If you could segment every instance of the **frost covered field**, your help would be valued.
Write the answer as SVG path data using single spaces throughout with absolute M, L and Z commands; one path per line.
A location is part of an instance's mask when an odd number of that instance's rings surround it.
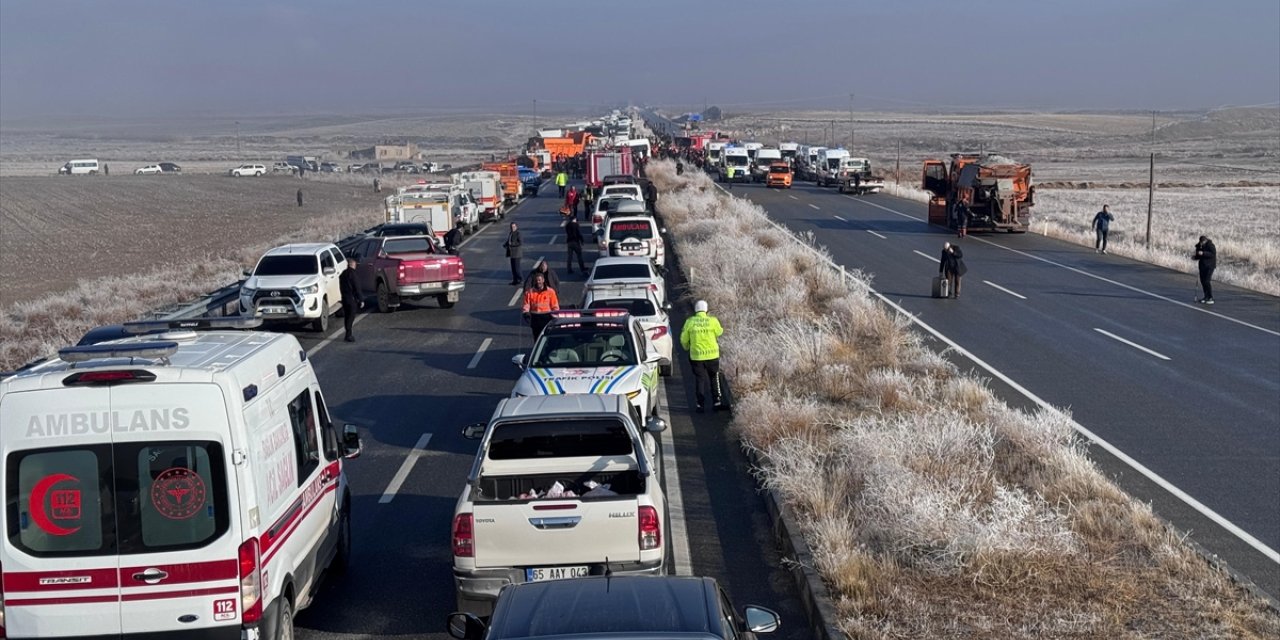
M 1210 236 L 1218 246 L 1219 267 L 1214 279 L 1280 296 L 1280 107 L 1157 114 L 1153 144 L 1151 113 L 1091 114 L 1074 113 L 934 114 L 855 113 L 852 142 L 848 111 L 754 113 L 728 116 L 719 126 L 737 136 L 768 141 L 788 140 L 845 146 L 871 158 L 879 173 L 903 183 L 887 191 L 917 200 L 925 196 L 917 190 L 922 160 L 960 151 L 987 151 L 1032 164 L 1037 191 L 1033 231 L 1092 246 L 1091 218 L 1106 203 L 1117 217 L 1108 251 L 1191 273 L 1196 269 L 1189 252 L 1201 234 Z M 1144 246 L 1150 153 L 1155 150 L 1156 164 L 1151 248 Z

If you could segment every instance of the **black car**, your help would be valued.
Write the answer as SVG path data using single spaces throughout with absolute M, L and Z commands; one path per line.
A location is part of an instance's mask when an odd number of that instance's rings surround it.
M 770 609 L 747 605 L 741 616 L 713 578 L 672 576 L 595 576 L 583 578 L 514 584 L 501 589 L 488 625 L 473 614 L 455 613 L 448 616 L 447 625 L 450 636 L 464 640 L 499 640 L 515 638 L 564 639 L 695 640 L 755 640 L 758 634 L 771 633 L 780 627 L 780 617 Z
M 163 173 L 181 173 L 181 167 L 175 163 L 169 162 L 159 162 L 158 165 Z
M 376 227 L 370 231 L 369 236 L 374 237 L 415 236 L 429 236 L 433 235 L 431 230 L 427 224 L 423 223 L 386 223 Z

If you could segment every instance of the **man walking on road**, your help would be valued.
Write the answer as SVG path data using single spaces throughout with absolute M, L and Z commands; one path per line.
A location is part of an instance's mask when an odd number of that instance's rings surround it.
M 303 193 L 300 187 L 296 192 L 296 200 L 298 208 L 303 206 Z
M 524 281 L 524 289 L 527 291 L 533 288 L 536 276 L 542 275 L 547 287 L 558 292 L 560 290 L 558 276 L 550 268 L 547 260 L 540 260 L 529 274 Z
M 695 303 L 695 314 L 684 323 L 680 337 L 681 346 L 688 352 L 696 382 L 696 410 L 700 413 L 704 411 L 706 397 L 711 394 L 716 410 L 727 408 L 724 402 L 718 372 L 719 358 L 718 337 L 724 332 L 717 318 L 708 314 L 708 303 L 702 299 Z
M 1216 268 L 1216 248 L 1213 242 L 1207 237 L 1202 235 L 1195 247 L 1194 259 L 1198 262 L 1200 283 L 1203 290 L 1203 298 L 1196 301 L 1202 304 L 1214 305 L 1211 282 L 1212 276 Z
M 533 286 L 525 292 L 522 312 L 530 324 L 534 341 L 538 338 L 541 332 L 550 321 L 552 312 L 559 310 L 558 297 L 556 291 L 548 286 L 544 275 L 536 271 L 533 275 Z
M 566 197 L 566 187 L 568 180 L 567 173 L 562 169 L 556 174 L 555 181 L 558 188 L 559 197 L 562 199 Z
M 941 276 L 949 281 L 951 298 L 958 299 L 963 275 L 968 271 L 963 259 L 963 254 L 958 244 L 945 243 L 943 252 L 940 261 L 939 271 Z
M 503 245 L 509 258 L 512 277 L 511 285 L 518 285 L 522 284 L 520 272 L 521 272 L 522 242 L 521 236 L 516 222 L 511 222 L 508 236 Z
M 344 320 L 345 342 L 354 342 L 352 327 L 357 313 L 362 308 L 364 299 L 357 276 L 358 259 L 352 255 L 347 255 L 347 268 L 339 277 L 340 294 Z
M 1109 228 L 1109 224 L 1114 220 L 1114 216 L 1109 212 L 1109 205 L 1104 205 L 1101 211 L 1095 214 L 1092 224 L 1096 234 L 1095 247 L 1095 252 L 1103 254 L 1107 254 L 1107 239 Z
M 573 263 L 575 255 L 580 269 L 585 275 L 586 270 L 582 251 L 584 240 L 579 223 L 576 216 L 569 218 L 566 222 L 565 227 L 567 254 L 567 271 L 571 274 L 574 272 Z

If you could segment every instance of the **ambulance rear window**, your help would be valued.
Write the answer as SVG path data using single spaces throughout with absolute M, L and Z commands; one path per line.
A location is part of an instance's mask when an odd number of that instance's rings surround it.
M 168 550 L 197 547 L 219 536 L 227 527 L 227 508 L 221 445 L 213 442 L 176 442 L 119 447 L 131 450 L 128 477 L 116 479 L 121 497 L 129 496 L 122 504 L 121 531 L 123 553 Z M 136 492 L 127 491 L 126 487 L 137 487 Z M 120 471 L 126 471 L 122 463 Z
M 46 449 L 10 454 L 6 492 L 8 535 L 10 543 L 28 553 L 39 557 L 114 554 L 114 504 L 112 500 L 110 446 Z

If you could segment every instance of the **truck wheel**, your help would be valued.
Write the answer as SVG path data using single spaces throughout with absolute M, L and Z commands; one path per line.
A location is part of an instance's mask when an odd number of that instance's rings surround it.
M 294 614 L 292 603 L 282 596 L 281 601 L 281 610 L 279 616 L 277 625 L 276 640 L 294 640 L 293 619 Z
M 440 294 L 436 297 L 440 307 L 446 309 L 453 308 L 457 302 L 452 302 L 448 300 L 448 294 Z
M 329 326 L 329 305 L 327 296 L 322 299 L 320 309 L 321 313 L 320 317 L 312 321 L 311 327 L 314 332 L 327 333 Z
M 380 313 L 387 313 L 392 310 L 391 295 L 385 282 L 380 281 L 377 286 L 376 294 L 377 302 L 377 306 Z

